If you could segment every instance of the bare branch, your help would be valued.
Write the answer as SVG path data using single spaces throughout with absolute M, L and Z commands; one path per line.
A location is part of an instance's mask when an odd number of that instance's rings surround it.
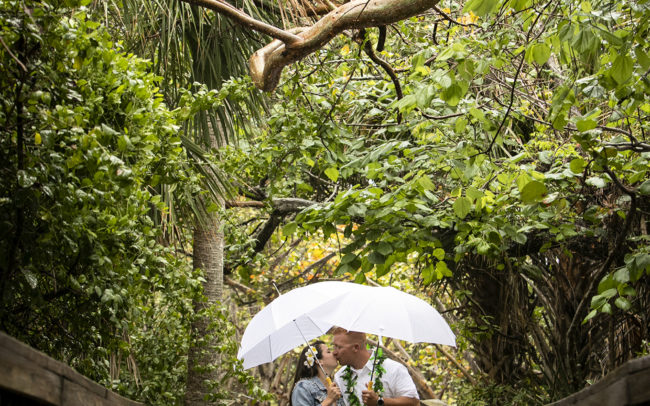
M 25 72 L 27 72 L 27 68 L 25 66 L 14 54 L 4 41 L 0 35 L 0 42 L 10 55 L 23 70 Z
M 436 6 L 434 6 L 433 9 L 446 20 L 454 24 L 465 27 L 472 27 L 481 28 L 476 24 L 472 23 L 468 24 L 465 24 L 455 20 L 449 15 L 440 9 Z
M 275 214 L 286 214 L 298 211 L 306 207 L 316 204 L 317 202 L 307 200 L 298 198 L 277 198 L 272 200 L 270 202 Z M 232 208 L 236 207 L 245 208 L 261 208 L 265 207 L 265 203 L 261 201 L 227 201 L 225 204 L 226 208 Z
M 180 0 L 190 4 L 195 5 L 210 9 L 217 12 L 225 15 L 233 19 L 238 23 L 251 29 L 270 36 L 290 45 L 300 42 L 302 39 L 294 34 L 258 20 L 254 19 L 243 11 L 236 8 L 225 1 L 217 0 Z
M 642 143 L 604 143 L 604 145 L 615 148 L 620 151 L 631 150 L 637 152 L 650 152 L 650 144 Z
M 345 30 L 352 29 L 357 29 L 390 24 L 418 14 L 436 5 L 438 0 L 357 0 L 345 4 L 330 12 L 310 27 L 291 30 L 300 37 L 303 41 L 285 45 L 280 40 L 275 40 L 253 54 L 249 61 L 250 72 L 254 83 L 259 88 L 265 91 L 271 91 L 277 86 L 283 68 L 288 65 L 301 59 L 322 47 L 334 37 Z
M 375 54 L 370 41 L 366 38 L 365 31 L 363 31 L 360 40 L 363 44 L 363 49 L 370 59 L 382 68 L 383 68 L 393 82 L 395 88 L 397 100 L 403 99 L 403 94 L 399 80 L 395 72 L 388 62 L 384 61 Z
M 236 207 L 245 208 L 247 207 L 252 208 L 262 208 L 264 207 L 264 203 L 260 201 L 226 201 L 225 203 L 225 207 L 228 208 L 232 208 Z

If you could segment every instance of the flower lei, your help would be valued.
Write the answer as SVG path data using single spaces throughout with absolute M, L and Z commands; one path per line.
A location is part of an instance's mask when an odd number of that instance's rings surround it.
M 345 393 L 347 394 L 347 398 L 350 406 L 362 406 L 362 405 L 357 395 L 355 394 L 354 389 L 356 385 L 357 375 L 352 373 L 352 368 L 348 365 L 345 371 L 342 376 L 345 383 L 346 388 Z
M 350 406 L 363 406 L 360 400 L 354 391 L 358 376 L 352 372 L 352 367 L 347 366 L 342 376 L 342 378 L 345 383 L 346 388 L 345 392 Z M 381 348 L 379 348 L 376 356 L 377 362 L 375 365 L 375 378 L 373 388 L 374 392 L 380 394 L 384 392 L 383 383 L 381 382 L 381 378 L 386 371 L 383 365 L 384 360 L 386 359 Z

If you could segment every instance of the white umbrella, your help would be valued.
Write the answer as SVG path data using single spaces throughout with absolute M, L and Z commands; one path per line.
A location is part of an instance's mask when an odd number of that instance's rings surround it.
M 455 346 L 455 336 L 446 321 L 432 306 L 421 299 L 391 287 L 377 287 L 361 286 L 361 289 L 355 289 L 344 294 L 325 306 L 320 306 L 312 310 L 307 314 L 313 319 L 339 326 L 351 331 L 356 331 L 404 340 L 415 343 L 420 342 L 436 343 Z
M 339 297 L 353 290 L 359 290 L 364 287 L 358 284 L 333 281 L 316 283 L 295 289 L 285 294 L 279 296 L 253 317 L 243 334 L 238 353 L 238 358 L 242 360 L 245 369 L 269 362 L 292 349 L 326 333 L 332 327 L 332 323 L 312 317 L 308 313 L 318 306 L 325 310 L 337 301 Z

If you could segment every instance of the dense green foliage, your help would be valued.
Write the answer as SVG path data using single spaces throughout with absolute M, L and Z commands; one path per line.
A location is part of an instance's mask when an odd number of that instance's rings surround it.
M 244 402 L 244 396 L 267 401 L 268 396 L 235 359 L 237 328 L 229 319 L 242 315 L 231 308 L 209 307 L 197 315 L 193 303 L 201 301 L 202 273 L 191 266 L 189 212 L 200 213 L 196 198 L 221 193 L 223 178 L 215 183 L 213 155 L 243 196 L 268 203 L 261 217 L 247 212 L 224 214 L 214 202 L 206 207 L 226 220 L 226 266 L 241 291 L 258 290 L 252 301 L 276 293 L 269 283 L 273 279 L 284 290 L 313 278 L 330 277 L 398 284 L 453 310 L 446 314 L 458 334 L 459 358 L 465 358 L 482 385 L 460 387 L 466 376 L 439 369 L 432 350 L 413 362 L 432 384 L 449 386 L 449 398 L 463 404 L 539 404 L 568 395 L 646 349 L 650 326 L 649 170 L 650 1 L 589 2 L 519 0 L 443 1 L 433 12 L 389 26 L 384 51 L 372 51 L 379 38 L 376 28 L 338 37 L 322 50 L 286 69 L 266 123 L 255 128 L 246 118 L 264 112 L 249 96 L 259 97 L 247 78 L 228 78 L 222 72 L 242 72 L 241 61 L 223 55 L 247 56 L 236 39 L 228 44 L 218 39 L 234 29 L 227 23 L 202 32 L 215 14 L 173 4 L 164 19 L 153 2 L 125 3 L 110 27 L 117 36 L 126 26 L 125 43 L 152 58 L 154 64 L 124 52 L 81 4 L 89 1 L 6 1 L 0 4 L 0 129 L 0 329 L 74 366 L 84 374 L 132 398 L 152 404 L 180 404 L 184 394 L 189 346 L 222 354 L 223 381 L 210 382 L 216 402 Z M 237 145 L 207 153 L 181 134 L 185 128 L 214 145 L 236 134 L 248 134 Z M 298 197 L 315 203 L 292 218 L 276 209 L 272 198 Z M 211 320 L 210 333 L 191 342 L 191 325 L 196 316 Z M 205 129 L 228 128 L 220 140 L 194 123 L 201 121 Z M 221 90 L 209 91 L 199 83 L 187 92 L 185 84 L 196 79 Z M 281 231 L 262 241 L 260 235 L 281 225 Z M 151 17 L 134 32 L 140 12 Z M 334 256 L 334 268 L 318 260 Z M 216 108 L 219 121 L 203 112 Z M 160 41 L 147 41 L 163 29 Z
M 184 156 L 177 133 L 178 125 L 174 114 L 165 107 L 155 85 L 156 78 L 147 71 L 148 62 L 120 53 L 97 23 L 86 20 L 83 11 L 75 12 L 47 3 L 4 2 L 2 8 L 3 40 L 17 50 L 15 56 L 3 51 L 2 116 L 2 329 L 68 362 L 95 379 L 105 380 L 109 375 L 108 355 L 119 350 L 128 335 L 144 295 L 159 291 L 169 311 L 187 314 L 182 291 L 189 295 L 197 290 L 197 278 L 190 273 L 187 266 L 156 240 L 158 234 L 148 214 L 161 200 L 152 194 L 147 185 L 192 181 L 179 168 Z M 23 9 L 31 6 L 30 14 Z
M 650 100 L 648 25 L 650 2 L 597 2 L 477 1 L 473 2 L 442 2 L 440 12 L 395 24 L 399 35 L 390 35 L 381 55 L 398 75 L 399 87 L 380 66 L 374 64 L 363 40 L 376 44 L 377 32 L 366 32 L 365 37 L 341 38 L 285 74 L 267 131 L 255 144 L 247 144 L 232 165 L 245 170 L 247 185 L 267 184 L 270 196 L 294 195 L 319 202 L 284 226 L 285 235 L 299 231 L 303 238 L 318 238 L 317 230 L 335 238 L 340 247 L 339 275 L 351 274 L 359 283 L 374 276 L 388 282 L 397 264 L 406 264 L 423 288 L 453 294 L 457 318 L 464 320 L 462 334 L 472 345 L 477 366 L 492 382 L 516 388 L 496 390 L 515 401 L 521 387 L 532 392 L 536 403 L 556 399 L 577 390 L 642 349 L 649 332 L 647 275 L 650 269 L 648 232 L 650 147 L 648 143 Z
M 213 105 L 215 96 L 204 91 L 182 97 L 178 109 L 171 111 L 165 104 L 149 62 L 123 53 L 98 23 L 89 20 L 86 10 L 74 1 L 64 6 L 58 2 L 9 2 L 0 5 L 1 36 L 4 46 L 0 52 L 2 65 L 0 122 L 1 206 L 0 267 L 0 329 L 71 365 L 85 375 L 132 398 L 155 404 L 180 404 L 184 394 L 191 321 L 195 316 L 191 301 L 201 298 L 201 274 L 192 270 L 191 263 L 161 240 L 162 230 L 153 219 L 170 214 L 157 191 L 177 190 L 176 203 L 182 206 L 184 197 L 200 193 L 200 177 L 187 168 L 187 157 L 179 136 L 180 125 L 196 112 Z M 207 308 L 214 322 L 210 329 L 229 357 L 223 360 L 244 384 L 251 379 L 234 360 L 233 328 L 226 322 L 223 309 Z M 214 394 L 222 399 L 231 396 L 226 388 L 218 388 Z

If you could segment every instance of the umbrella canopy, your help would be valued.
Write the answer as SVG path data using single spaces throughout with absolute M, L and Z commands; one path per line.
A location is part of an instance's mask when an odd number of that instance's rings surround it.
M 444 319 L 432 306 L 421 299 L 391 287 L 373 287 L 357 285 L 361 287 L 347 292 L 325 306 L 320 306 L 310 311 L 309 316 L 313 319 L 339 326 L 351 331 L 356 331 L 404 340 L 415 343 L 420 342 L 436 343 L 455 346 L 455 336 Z
M 330 322 L 312 317 L 309 312 L 318 307 L 324 310 L 335 303 L 343 295 L 349 292 L 362 289 L 362 285 L 351 283 L 332 281 L 316 283 L 295 289 L 275 299 L 252 318 L 242 337 L 238 354 L 238 358 L 243 360 L 243 366 L 247 369 L 273 360 L 296 347 L 307 343 L 307 341 L 325 334 L 333 326 Z

